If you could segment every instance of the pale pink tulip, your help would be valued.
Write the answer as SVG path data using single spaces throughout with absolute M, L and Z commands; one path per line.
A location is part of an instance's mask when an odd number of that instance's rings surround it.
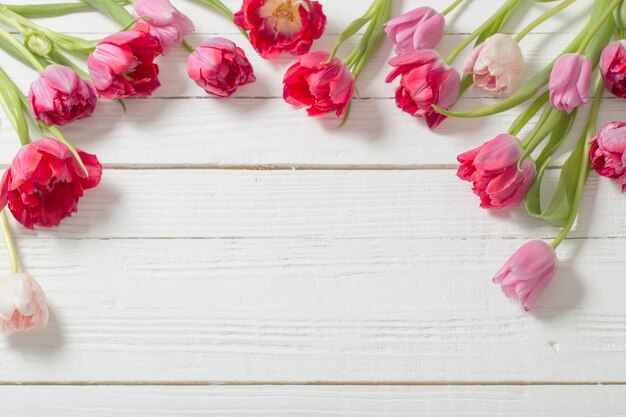
M 556 61 L 551 72 L 549 82 L 550 99 L 553 107 L 570 113 L 579 106 L 587 104 L 588 100 L 588 96 L 591 80 L 592 65 L 590 59 L 579 54 L 572 53 L 561 56 Z
M 183 38 L 194 31 L 194 26 L 191 20 L 172 5 L 169 0 L 138 0 L 134 5 L 134 15 L 142 22 L 147 23 L 150 27 L 150 33 L 158 39 L 161 43 L 164 53 L 167 53 L 172 46 L 181 45 Z
M 396 51 L 399 55 L 408 52 L 413 52 L 420 49 L 431 49 L 436 47 L 444 37 L 445 17 L 430 7 L 419 7 L 413 10 L 396 17 L 387 22 L 383 27 L 388 37 L 395 46 Z
M 551 246 L 540 240 L 533 240 L 523 245 L 508 259 L 502 268 L 498 271 L 493 279 L 493 283 L 500 284 L 504 293 L 507 297 L 519 300 L 526 311 L 530 310 L 542 291 L 548 286 L 558 269 L 558 259 L 554 250 Z
M 475 85 L 493 93 L 507 95 L 516 91 L 520 86 L 524 78 L 525 62 L 522 52 L 518 44 L 511 36 L 503 34 L 495 34 L 476 47 L 466 61 L 464 69 L 464 74 L 473 74 L 473 80 Z
M 8 335 L 17 332 L 27 331 L 46 327 L 48 320 L 48 311 L 45 294 L 40 286 L 33 278 L 26 274 L 20 273 L 10 273 L 12 274 L 0 278 L 0 334 Z

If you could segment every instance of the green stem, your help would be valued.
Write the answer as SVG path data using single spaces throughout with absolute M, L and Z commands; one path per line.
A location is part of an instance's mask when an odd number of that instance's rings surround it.
M 19 273 L 19 264 L 17 254 L 13 240 L 11 236 L 9 227 L 7 219 L 4 210 L 0 210 L 0 229 L 1 227 L 11 266 L 11 273 Z
M 531 132 L 528 137 L 523 143 L 523 148 L 530 153 L 539 145 L 540 142 L 534 143 L 537 136 L 543 125 L 550 116 L 553 110 L 552 106 L 547 106 L 544 110 L 539 119 L 537 123 Z
M 490 28 L 497 19 L 502 15 L 508 12 L 510 6 L 517 2 L 519 0 L 507 0 L 497 11 L 480 26 L 460 43 L 448 56 L 445 61 L 449 64 L 456 58 L 458 54 L 462 52 L 471 42 L 479 36 L 486 30 Z
M 585 185 L 590 168 L 590 162 L 588 156 L 591 144 L 589 140 L 595 133 L 597 126 L 597 120 L 600 106 L 604 89 L 604 83 L 601 78 L 597 86 L 594 99 L 585 131 L 581 136 L 580 140 L 584 141 L 583 151 L 577 186 L 575 192 L 571 210 L 567 222 L 557 237 L 550 245 L 555 249 L 561 244 L 571 230 L 577 217 Z
M 18 30 L 20 34 L 26 37 L 33 34 L 42 34 L 52 40 L 55 46 L 64 50 L 74 52 L 79 52 L 88 54 L 94 50 L 97 42 L 55 32 L 44 27 L 40 26 L 12 11 L 3 5 L 0 5 L 0 21 Z
M 613 11 L 623 0 L 613 0 L 594 25 L 590 28 L 585 37 L 581 43 L 576 53 L 581 54 L 583 53 L 595 35 L 598 30 L 604 25 L 606 20 L 612 15 Z
M 183 39 L 182 44 L 183 48 L 187 50 L 189 53 L 193 53 L 195 49 L 190 45 L 186 39 Z
M 23 43 L 19 42 L 13 35 L 4 29 L 0 27 L 0 38 L 5 40 L 22 55 L 27 62 L 35 69 L 40 72 L 44 70 L 44 67 L 41 63 L 28 48 L 25 47 Z
M 624 39 L 624 30 L 622 28 L 618 28 L 617 30 L 617 34 L 618 40 L 620 40 Z
M 217 11 L 223 15 L 231 21 L 233 21 L 234 15 L 232 11 L 225 5 L 219 0 L 196 0 Z M 247 32 L 238 26 L 239 30 L 246 39 L 249 40 L 249 36 Z
M 440 13 L 445 16 L 449 14 L 451 12 L 465 0 L 455 0 L 454 2 L 443 11 Z
M 509 129 L 508 134 L 513 136 L 517 136 L 521 130 L 536 114 L 545 104 L 549 97 L 549 92 L 546 92 L 540 96 L 523 112 L 516 118 Z
M 528 25 L 521 31 L 516 35 L 515 39 L 518 43 L 528 34 L 538 26 L 542 23 L 549 19 L 575 2 L 575 0 L 565 0 L 558 5 L 541 15 Z

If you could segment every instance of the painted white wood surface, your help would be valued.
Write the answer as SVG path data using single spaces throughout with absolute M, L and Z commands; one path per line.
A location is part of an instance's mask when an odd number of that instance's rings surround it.
M 126 118 L 115 103 L 100 103 L 95 116 L 63 130 L 79 146 L 98 155 L 107 168 L 101 186 L 82 199 L 79 213 L 56 230 L 30 232 L 13 225 L 26 269 L 39 279 L 51 300 L 52 320 L 46 331 L 0 340 L 0 414 L 10 416 L 168 416 L 215 415 L 252 416 L 383 415 L 620 417 L 626 415 L 626 327 L 625 282 L 626 212 L 617 186 L 591 176 L 579 223 L 559 252 L 563 264 L 559 275 L 529 315 L 504 297 L 489 279 L 508 255 L 529 238 L 553 238 L 555 230 L 526 216 L 522 209 L 498 216 L 481 211 L 467 184 L 455 178 L 455 155 L 506 130 L 516 111 L 480 120 L 448 121 L 435 134 L 394 107 L 392 86 L 383 83 L 391 48 L 386 44 L 365 71 L 349 125 L 339 131 L 333 119 L 312 120 L 280 100 L 282 75 L 292 59 L 269 63 L 258 58 L 229 23 L 191 0 L 176 0 L 176 5 L 192 16 L 199 32 L 190 39 L 195 44 L 207 35 L 225 35 L 241 43 L 255 67 L 259 81 L 228 101 L 210 99 L 184 77 L 184 51 L 176 51 L 161 61 L 163 88 L 151 99 L 129 100 Z M 579 0 L 564 14 L 526 38 L 522 44 L 531 72 L 543 66 L 575 33 L 591 0 Z M 495 6 L 493 0 L 468 0 L 461 15 L 451 17 L 442 51 L 447 52 Z M 315 47 L 328 47 L 342 27 L 368 6 L 369 0 L 322 0 L 329 18 L 328 33 Z M 96 38 L 117 29 L 115 24 L 93 12 L 43 23 L 61 31 Z M 19 145 L 3 114 L 0 118 L 0 165 L 6 168 Z M 527 16 L 507 26 L 506 31 L 515 32 L 551 5 L 526 1 Z M 34 75 L 0 54 L 0 62 L 25 89 Z M 623 119 L 626 104 L 617 99 L 604 100 L 601 120 Z M 470 90 L 458 108 L 478 107 L 494 101 L 483 92 Z M 397 12 L 433 2 L 406 0 L 397 2 Z M 318 384 L 268 387 L 263 383 Z M 562 154 L 553 162 L 556 168 L 565 160 Z M 252 385 L 197 386 L 215 383 Z M 239 0 L 225 2 L 235 9 Z M 440 9 L 451 1 L 435 2 Z M 402 387 L 389 384 L 424 384 Z
M 172 387 L 77 387 L 0 387 L 0 397 L 13 399 L 2 410 L 12 417 L 47 417 L 54 415 L 73 417 L 104 417 L 112 416 L 137 417 L 179 417 L 208 416 L 251 417 L 272 416 L 319 417 L 333 415 L 357 417 L 394 417 L 417 416 L 442 417 L 479 417 L 496 416 L 519 417 L 537 416 L 566 417 L 622 417 L 626 402 L 626 390 L 619 386 L 551 386 L 529 387 L 525 386 L 435 387 L 317 387 L 310 386 Z

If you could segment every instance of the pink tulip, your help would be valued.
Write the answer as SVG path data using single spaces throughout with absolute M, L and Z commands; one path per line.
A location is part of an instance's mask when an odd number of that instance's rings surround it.
M 481 208 L 494 209 L 508 209 L 516 206 L 523 200 L 535 177 L 536 170 L 535 165 L 531 158 L 526 158 L 518 169 L 518 162 L 523 152 L 522 144 L 516 137 L 506 134 L 501 134 L 481 146 L 459 155 L 457 159 L 461 164 L 457 172 L 458 178 L 473 183 L 473 192 L 481 198 Z
M 81 119 L 91 116 L 96 106 L 98 98 L 96 88 L 89 82 L 80 78 L 74 70 L 68 67 L 54 64 L 47 67 L 43 70 L 39 78 L 32 83 L 29 92 L 29 101 L 31 112 L 35 118 L 47 124 L 60 126 Z
M 99 42 L 94 51 L 88 56 L 88 67 L 95 86 L 103 99 L 118 99 L 130 97 L 143 97 L 150 96 L 161 85 L 158 79 L 159 67 L 154 61 L 162 52 L 162 47 L 158 39 L 150 34 L 150 27 L 145 23 L 138 23 L 132 30 L 116 33 L 106 37 Z
M 619 40 L 611 43 L 604 48 L 600 60 L 599 66 L 601 74 L 605 82 L 607 90 L 617 97 L 626 98 L 626 40 Z
M 594 169 L 599 175 L 613 179 L 617 182 L 622 185 L 622 191 L 626 191 L 626 123 L 617 121 L 606 123 L 592 140 L 589 156 Z
M 436 128 L 446 117 L 437 112 L 433 107 L 433 104 L 446 109 L 455 102 L 460 88 L 460 76 L 456 70 L 452 68 L 443 61 L 435 50 L 426 49 L 406 53 L 392 58 L 388 64 L 395 67 L 386 78 L 386 82 L 390 82 L 401 74 L 400 85 L 396 91 L 396 103 L 399 108 L 415 117 L 425 118 L 428 126 L 431 130 Z
M 429 7 L 419 7 L 411 11 L 396 17 L 387 22 L 384 27 L 388 37 L 395 46 L 396 51 L 399 55 L 408 52 L 413 52 L 420 49 L 433 49 L 439 44 L 444 35 L 445 20 L 444 16 L 433 9 Z
M 45 294 L 37 282 L 31 276 L 21 273 L 10 273 L 12 274 L 0 278 L 0 334 L 8 335 L 13 333 L 39 329 L 46 327 L 48 320 L 48 311 Z
M 475 85 L 493 93 L 500 94 L 510 94 L 516 91 L 520 86 L 524 77 L 525 64 L 521 49 L 518 44 L 511 36 L 503 34 L 495 34 L 476 47 L 466 61 L 464 69 L 464 74 L 473 74 L 473 80 Z
M 193 80 L 209 94 L 219 97 L 230 97 L 240 86 L 254 82 L 256 79 L 251 65 L 242 49 L 228 39 L 216 37 L 203 41 L 189 57 L 187 64 L 187 70 L 189 77 Z
M 352 98 L 355 87 L 355 81 L 353 75 L 344 63 L 336 57 L 332 59 L 330 63 L 326 63 L 330 55 L 328 51 L 319 50 L 302 55 L 297 62 L 286 71 L 283 81 L 284 86 L 283 97 L 286 102 L 297 107 L 307 107 L 307 114 L 314 117 L 332 113 L 341 118 L 345 113 Z
M 551 246 L 540 240 L 534 240 L 523 245 L 508 259 L 502 268 L 498 271 L 493 279 L 493 283 L 500 284 L 505 295 L 510 298 L 518 299 L 526 311 L 530 310 L 542 291 L 548 286 L 558 269 L 558 259 L 554 250 Z
M 167 53 L 172 46 L 181 45 L 183 38 L 194 31 L 194 26 L 191 20 L 172 5 L 169 0 L 138 0 L 134 5 L 134 16 L 141 19 L 138 21 L 147 23 L 150 27 L 150 33 L 160 41 L 163 48 L 164 53 Z
M 551 72 L 549 82 L 550 99 L 553 107 L 570 113 L 579 106 L 587 104 L 588 100 L 588 95 L 591 79 L 592 65 L 590 59 L 579 54 L 572 53 L 561 56 L 556 61 Z

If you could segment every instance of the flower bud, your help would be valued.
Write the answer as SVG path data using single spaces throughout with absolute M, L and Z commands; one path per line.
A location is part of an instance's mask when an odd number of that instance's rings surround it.
M 508 259 L 502 268 L 498 271 L 493 279 L 493 283 L 500 284 L 505 295 L 510 298 L 518 299 L 526 311 L 530 310 L 538 297 L 549 284 L 558 271 L 558 259 L 554 250 L 551 246 L 540 240 L 533 240 L 523 245 Z
M 550 99 L 553 107 L 570 113 L 577 107 L 587 104 L 589 91 L 591 80 L 592 65 L 590 59 L 579 54 L 572 53 L 561 56 L 556 61 L 550 74 L 549 83 Z
M 49 314 L 45 295 L 42 289 L 35 279 L 24 273 L 12 273 L 0 278 L 0 334 L 9 335 L 16 332 L 20 332 L 43 328 L 47 326 Z
M 394 45 L 398 54 L 415 51 L 421 49 L 433 49 L 439 44 L 444 35 L 445 20 L 444 16 L 433 9 L 429 7 L 420 7 L 396 17 L 387 22 L 384 26 L 385 32 Z

